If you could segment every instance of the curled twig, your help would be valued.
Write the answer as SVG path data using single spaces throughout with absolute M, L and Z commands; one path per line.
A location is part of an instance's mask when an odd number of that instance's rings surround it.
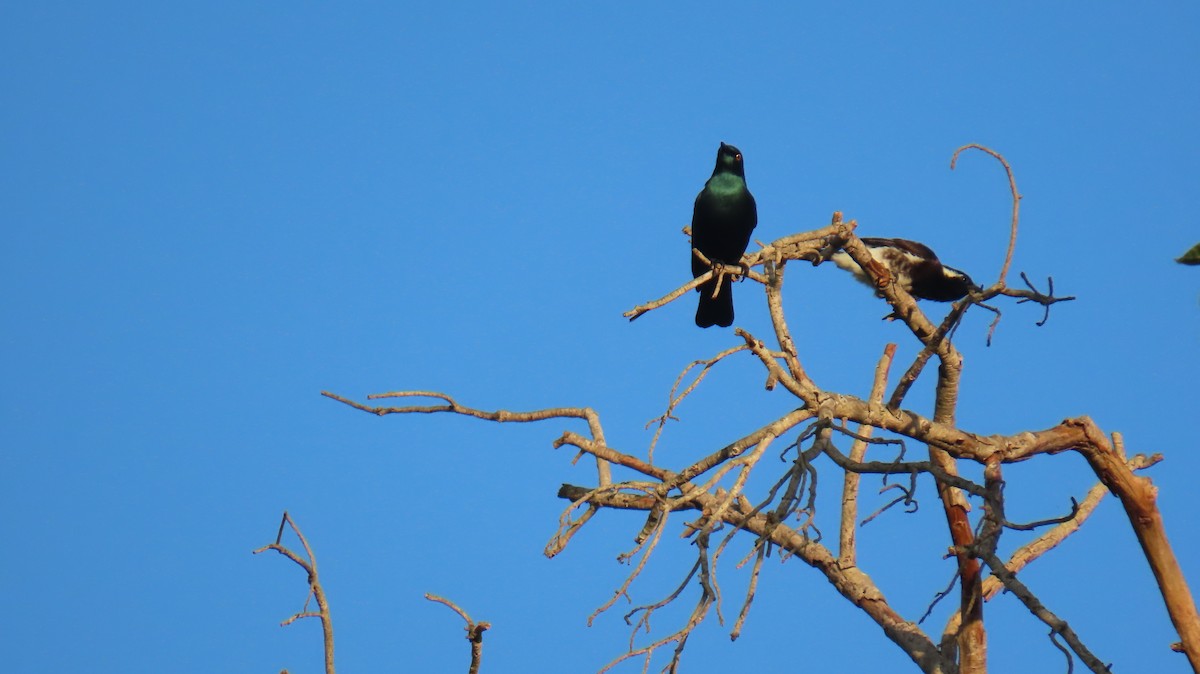
M 895 505 L 902 503 L 905 505 L 905 512 L 911 514 L 916 512 L 919 508 L 919 504 L 915 498 L 916 478 L 916 473 L 914 472 L 910 475 L 911 481 L 910 487 L 906 488 L 898 483 L 890 483 L 880 489 L 879 494 L 892 489 L 898 489 L 902 492 L 901 495 L 881 507 L 860 522 L 860 526 L 864 526 Z
M 1009 243 L 1002 268 L 997 281 L 997 285 L 1004 285 L 1007 273 L 1011 265 L 1016 243 L 1019 218 L 1019 208 L 1022 197 L 1018 191 L 1013 172 L 1011 167 L 1007 161 L 1000 153 L 979 144 L 969 144 L 959 148 L 953 153 L 950 165 L 951 171 L 955 168 L 958 157 L 965 149 L 976 149 L 991 155 L 1001 163 L 1006 173 L 1009 182 L 1012 198 L 1012 208 Z
M 1063 523 L 1074 519 L 1080 510 L 1078 501 L 1073 497 L 1071 497 L 1071 512 L 1065 516 L 1041 520 L 1025 524 L 1018 524 L 1003 520 L 1003 526 L 1007 528 L 1015 530 L 1028 531 L 1044 526 Z
M 1074 664 L 1073 657 L 1070 651 L 1058 641 L 1056 630 L 1051 629 L 1048 634 L 1052 645 L 1060 651 L 1065 657 L 1067 664 L 1067 669 L 1066 674 L 1073 674 L 1073 666 Z

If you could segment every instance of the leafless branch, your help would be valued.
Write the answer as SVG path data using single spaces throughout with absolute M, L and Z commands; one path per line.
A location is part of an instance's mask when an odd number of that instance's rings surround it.
M 1037 327 L 1042 327 L 1048 321 L 1050 306 L 1055 303 L 1075 300 L 1075 296 L 1054 297 L 1053 292 L 1053 278 L 1048 276 L 1048 291 L 1044 294 L 1037 290 L 1032 284 L 1025 273 L 1021 272 L 1021 278 L 1029 290 L 1016 289 L 999 284 L 987 289 L 972 299 L 973 303 L 993 313 L 995 317 L 989 326 L 985 343 L 990 346 L 995 331 L 1002 316 L 1002 311 L 997 307 L 984 303 L 989 299 L 999 296 L 1004 296 L 1018 298 L 1017 304 L 1032 302 L 1040 304 L 1044 307 L 1044 314 L 1042 319 L 1036 322 Z
M 661 307 L 689 293 L 711 279 L 714 272 L 710 271 L 695 278 L 658 299 L 649 301 L 623 313 L 623 316 L 631 321 L 635 320 L 644 314 Z
M 994 157 L 1002 164 L 1008 179 L 1012 196 L 1012 208 L 1010 234 L 1010 238 L 1003 265 L 997 281 L 998 285 L 1003 285 L 1012 261 L 1016 243 L 1018 227 L 1020 202 L 1022 197 L 1018 191 L 1012 168 L 1004 157 L 996 151 L 978 144 L 969 144 L 959 148 L 953 153 L 950 165 L 951 170 L 954 170 L 959 154 L 968 149 L 977 149 Z
M 445 605 L 459 615 L 466 623 L 467 640 L 471 642 L 471 660 L 468 674 L 478 674 L 482 655 L 483 632 L 491 627 L 490 622 L 474 622 L 466 612 L 451 601 L 442 597 L 428 593 L 423 596 L 428 600 Z
M 840 594 L 870 617 L 923 671 L 935 674 L 981 674 L 987 667 L 982 604 L 1002 587 L 1011 588 L 1050 629 L 1052 642 L 1066 641 L 1069 669 L 1076 655 L 1095 671 L 1098 663 L 1064 622 L 1044 608 L 1015 575 L 1079 528 L 1108 489 L 1117 495 L 1142 546 L 1194 668 L 1200 660 L 1200 619 L 1167 540 L 1151 482 L 1133 472 L 1154 463 L 1159 457 L 1126 457 L 1119 435 L 1110 441 L 1089 417 L 1070 418 L 1053 427 L 1006 435 L 982 435 L 959 427 L 956 412 L 964 360 L 951 337 L 972 303 L 997 313 L 988 332 L 989 343 L 1001 313 L 985 302 L 1001 296 L 1040 303 L 1047 311 L 1051 304 L 1072 299 L 1038 291 L 1022 273 L 1027 290 L 1006 287 L 1018 233 L 1020 195 L 1011 168 L 1001 155 L 981 145 L 967 145 L 955 152 L 950 166 L 965 149 L 977 149 L 995 157 L 1005 169 L 1014 201 L 1008 246 L 996 284 L 956 303 L 937 326 L 855 234 L 856 224 L 835 213 L 828 227 L 779 238 L 744 256 L 738 266 L 715 264 L 693 251 L 711 269 L 660 298 L 625 313 L 631 320 L 681 297 L 710 280 L 731 274 L 762 284 L 773 333 L 771 344 L 740 328 L 733 332 L 739 342 L 710 359 L 692 361 L 673 383 L 664 412 L 646 426 L 657 425 L 645 459 L 608 445 L 597 414 L 591 408 L 556 408 L 519 412 L 470 409 L 442 392 L 411 391 L 372 395 L 366 399 L 425 398 L 409 406 L 387 407 L 362 404 L 331 393 L 323 395 L 375 415 L 447 412 L 497 422 L 526 422 L 572 417 L 588 421 L 588 436 L 567 429 L 553 443 L 593 457 L 599 470 L 596 488 L 563 485 L 558 496 L 570 500 L 545 551 L 554 557 L 601 508 L 642 511 L 632 548 L 617 558 L 634 566 L 610 598 L 589 617 L 589 623 L 621 599 L 631 602 L 630 589 L 646 568 L 675 513 L 690 512 L 696 516 L 681 523 L 681 537 L 691 539 L 698 556 L 680 586 L 659 601 L 634 608 L 625 618 L 633 626 L 628 651 L 602 669 L 641 656 L 647 669 L 656 650 L 674 644 L 673 655 L 663 671 L 675 671 L 688 638 L 713 608 L 724 625 L 718 562 L 735 537 L 754 540 L 737 568 L 750 563 L 749 584 L 730 636 L 739 637 L 755 597 L 763 561 L 776 552 L 782 562 L 795 557 L 821 574 Z M 876 369 L 871 392 L 865 399 L 826 390 L 806 372 L 795 336 L 787 324 L 783 291 L 788 261 L 819 263 L 839 248 L 854 260 L 922 348 L 898 382 L 886 405 L 882 402 L 895 347 L 889 344 Z M 860 475 L 880 474 L 886 490 L 901 494 L 875 514 L 900 503 L 915 510 L 917 482 L 923 474 L 931 476 L 944 511 L 961 594 L 957 609 L 938 643 L 891 607 L 880 588 L 857 565 L 855 550 Z M 655 465 L 654 450 L 667 422 L 718 362 L 744 349 L 752 353 L 765 372 L 765 387 L 793 400 L 795 408 L 680 467 Z M 1081 454 L 1101 481 L 1066 516 L 1016 525 L 1005 519 L 1003 465 L 1068 451 Z M 822 544 L 816 508 L 817 479 L 833 468 L 819 458 L 823 453 L 843 472 L 838 555 Z M 636 640 L 657 610 L 679 599 L 694 580 L 700 586 L 696 603 L 681 628 L 640 647 Z M 932 416 L 901 407 L 914 383 L 936 358 L 937 367 Z M 1045 529 L 1004 563 L 995 554 L 1004 528 L 1020 530 Z M 898 454 L 892 461 L 867 461 L 869 446 L 896 445 Z M 983 466 L 983 485 L 960 476 L 960 461 Z M 929 448 L 927 461 L 905 460 L 906 443 Z M 626 468 L 634 479 L 612 483 L 610 466 Z M 835 432 L 853 440 L 847 457 L 834 445 Z M 970 498 L 983 502 L 972 525 Z M 779 456 L 784 466 L 763 458 Z M 983 563 L 993 572 L 983 579 Z
M 1178 628 L 1188 639 L 1189 611 L 1194 615 L 1194 605 L 1161 529 L 1161 519 L 1151 504 L 1146 511 L 1145 486 L 1122 472 L 1123 464 L 1091 421 L 1085 418 L 1070 420 L 1052 428 L 1005 437 L 986 437 L 962 432 L 944 423 L 926 420 L 905 410 L 893 410 L 881 416 L 866 402 L 847 396 L 822 397 L 821 413 L 829 417 L 869 424 L 924 442 L 956 458 L 986 462 L 994 457 L 1003 462 L 1023 461 L 1039 454 L 1073 450 L 1082 453 L 1110 486 L 1119 486 L 1126 496 L 1122 500 L 1130 514 L 1158 577 Z M 687 498 L 698 498 L 687 480 L 741 453 L 737 446 L 748 447 L 758 441 L 750 436 L 689 467 L 686 475 L 658 468 L 592 440 L 567 432 L 556 444 L 570 443 L 600 459 L 616 462 L 662 482 L 662 489 L 685 488 Z M 507 413 L 478 413 L 503 420 L 551 418 L 554 409 L 522 415 Z M 770 368 L 779 366 L 757 341 L 745 334 L 749 345 Z M 813 412 L 799 411 L 766 427 L 791 427 Z M 414 407 L 407 412 L 454 411 L 453 405 L 442 405 L 433 410 Z M 781 371 L 780 381 L 787 385 L 790 374 Z M 381 408 L 383 414 L 405 408 Z M 811 389 L 815 401 L 820 391 Z M 804 395 L 811 391 L 797 387 Z M 1121 465 L 1113 465 L 1110 455 Z M 374 413 L 382 412 L 361 406 Z M 1182 586 L 1183 594 L 1175 593 Z
M 918 621 L 918 624 L 923 624 L 925 620 L 929 617 L 934 609 L 941 600 L 948 596 L 953 590 L 957 582 L 959 577 L 957 569 L 956 569 L 945 589 L 936 593 L 935 597 L 928 606 L 925 612 Z
M 851 566 L 857 563 L 857 552 L 854 534 L 858 517 L 858 487 L 859 475 L 848 469 L 841 482 L 841 522 L 838 539 L 838 560 L 842 565 Z M 892 365 L 892 360 L 896 352 L 896 344 L 889 343 L 883 350 L 880 360 L 875 367 L 875 379 L 871 381 L 871 390 L 868 403 L 883 404 L 883 391 L 888 386 L 888 372 Z M 863 436 L 862 440 L 856 439 L 850 447 L 850 462 L 861 464 L 866 456 L 866 447 L 874 426 L 858 425 L 858 434 Z
M 755 560 L 751 572 L 745 599 L 730 635 L 731 640 L 735 640 L 739 637 L 757 589 L 759 576 L 768 547 L 763 541 L 756 545 Z
M 903 503 L 906 507 L 906 512 L 913 513 L 917 511 L 918 507 L 917 502 L 914 495 L 915 491 L 916 473 L 911 476 L 912 479 L 910 487 L 906 488 L 897 483 L 891 483 L 880 489 L 880 493 L 893 489 L 900 489 L 901 495 L 888 502 L 866 517 L 858 524 L 863 527 L 894 506 Z
M 598 414 L 589 407 L 571 407 L 551 408 L 526 412 L 512 412 L 504 410 L 484 411 L 461 405 L 448 395 L 439 392 L 419 391 L 403 391 L 367 395 L 368 400 L 415 397 L 439 399 L 445 401 L 444 405 L 421 405 L 401 407 L 367 406 L 328 391 L 321 391 L 322 395 L 365 412 L 381 416 L 392 414 L 404 414 L 453 413 L 501 423 L 510 422 L 531 422 L 557 418 L 576 418 L 585 420 L 595 441 L 604 445 L 603 429 Z M 597 459 L 598 478 L 601 485 L 611 484 L 611 469 L 607 462 Z
M 1029 564 L 1056 547 L 1082 526 L 1084 522 L 1094 511 L 1108 490 L 1101 482 L 1091 488 L 1079 504 L 1074 517 L 1051 528 L 1019 548 L 1011 555 L 1005 566 L 1015 574 Z M 990 600 L 1004 587 L 999 579 L 993 575 L 984 580 L 983 587 L 983 599 Z M 1139 454 L 1128 461 L 1131 469 L 1140 470 L 1155 465 L 1162 457 L 1147 457 Z M 962 615 L 955 612 L 946 628 L 945 633 L 955 633 Z
M 787 551 L 823 574 L 838 591 L 857 605 L 882 628 L 889 638 L 899 645 L 925 672 L 945 674 L 955 671 L 953 664 L 944 659 L 936 647 L 915 624 L 905 620 L 892 609 L 879 589 L 866 574 L 856 568 L 843 568 L 832 554 L 823 546 L 790 527 L 774 522 L 774 518 L 762 513 L 747 517 L 738 509 L 730 509 L 724 516 L 724 522 L 755 535 L 767 537 L 773 545 Z M 696 509 L 715 509 L 717 498 L 714 494 L 700 493 L 691 501 L 681 507 Z M 577 497 L 592 491 L 582 487 L 565 487 L 558 493 L 566 498 Z M 588 498 L 590 502 L 605 506 L 612 495 L 597 494 Z M 647 508 L 652 507 L 652 499 L 646 499 L 641 502 Z M 621 500 L 624 507 L 629 505 L 628 500 Z
M 299 619 L 310 617 L 320 618 L 324 636 L 324 657 L 326 674 L 335 674 L 334 655 L 334 638 L 332 621 L 326 597 L 319 580 L 316 559 L 306 539 L 287 511 L 284 511 L 275 543 L 267 545 L 253 551 L 253 555 L 268 550 L 273 550 L 287 557 L 306 571 L 309 585 L 309 592 L 304 609 L 282 622 L 280 626 L 286 626 Z M 290 527 L 302 544 L 307 560 L 290 549 L 281 544 L 285 526 Z M 318 611 L 312 612 L 307 610 L 309 597 L 317 601 Z
M 1017 303 L 1033 302 L 1043 305 L 1045 309 L 1044 318 L 1035 324 L 1040 327 L 1048 321 L 1050 307 L 1053 303 L 1076 300 L 1075 296 L 1054 297 L 1054 278 L 1047 276 L 1047 293 L 1042 293 L 1037 290 L 1025 273 L 1019 274 L 1029 290 L 1006 288 L 1001 294 L 1011 297 L 1020 298 Z
M 1045 607 L 1029 589 L 1011 572 L 1004 565 L 994 554 L 984 554 L 982 559 L 1010 592 L 1015 596 L 1040 620 L 1050 627 L 1052 634 L 1061 635 L 1071 649 L 1090 670 L 1098 674 L 1107 674 L 1111 670 L 1087 648 L 1067 623 Z
M 1067 515 L 1055 518 L 1049 518 L 1025 524 L 1019 524 L 1010 522 L 1006 520 L 1003 521 L 1003 526 L 1010 529 L 1016 530 L 1027 531 L 1053 524 L 1059 524 L 1074 520 L 1079 511 L 1079 505 L 1075 498 L 1071 496 L 1071 512 Z
M 661 647 L 671 643 L 677 644 L 671 661 L 663 671 L 675 671 L 683 647 L 692 630 L 700 623 L 711 602 L 711 597 L 706 590 L 684 627 L 672 634 L 657 640 L 648 645 L 638 648 L 634 644 L 638 632 L 644 628 L 648 633 L 650 629 L 650 618 L 656 610 L 674 601 L 682 592 L 700 569 L 702 563 L 698 560 L 677 588 L 666 597 L 655 603 L 636 607 L 624 616 L 625 622 L 634 628 L 631 635 L 628 652 L 619 656 L 600 669 L 598 674 L 602 674 L 624 661 L 640 655 L 644 656 L 645 664 L 643 672 L 647 669 L 653 653 Z M 631 620 L 635 615 L 639 616 L 636 622 Z
M 752 271 L 748 265 L 743 266 L 739 272 L 733 272 L 729 270 L 727 265 L 715 264 L 697 249 L 692 248 L 693 255 L 711 269 L 658 299 L 647 302 L 623 313 L 623 316 L 632 321 L 649 312 L 688 294 L 688 292 L 699 287 L 716 276 L 718 280 L 714 289 L 714 298 L 721 286 L 720 279 L 724 276 L 743 276 L 764 284 L 768 282 L 767 277 Z
M 957 326 L 971 304 L 971 298 L 967 297 L 955 303 L 935 332 L 929 343 L 925 344 L 908 369 L 897 383 L 896 387 L 889 399 L 888 407 L 898 408 L 932 356 L 940 345 Z
M 635 567 L 618 588 L 610 599 L 592 613 L 587 620 L 588 625 L 591 626 L 596 617 L 610 608 L 618 599 L 623 597 L 628 600 L 628 589 L 635 579 L 641 574 L 650 558 L 651 554 L 658 544 L 667 523 L 667 516 L 664 512 L 658 518 L 648 545 L 645 536 L 640 536 L 641 540 L 637 542 L 637 547 L 632 551 L 621 556 L 622 561 L 632 558 L 645 546 L 645 550 Z M 651 508 L 660 507 L 660 503 L 656 496 L 652 495 L 648 498 L 655 499 L 655 505 Z M 602 494 L 594 494 L 589 500 L 594 503 Z
M 678 420 L 673 415 L 674 409 L 692 392 L 699 386 L 713 366 L 725 358 L 746 349 L 746 345 L 739 345 L 722 351 L 711 359 L 693 361 L 679 375 L 673 385 L 668 397 L 668 404 L 663 414 L 647 422 L 646 429 L 657 423 L 657 427 L 650 444 L 647 456 L 650 463 L 654 462 L 654 450 L 663 429 L 668 420 Z M 703 366 L 700 372 L 692 382 L 685 388 L 683 392 L 676 395 L 679 387 L 687 373 L 697 366 Z

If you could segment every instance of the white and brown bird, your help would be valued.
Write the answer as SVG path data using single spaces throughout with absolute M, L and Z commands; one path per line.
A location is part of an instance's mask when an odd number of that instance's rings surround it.
M 979 288 L 966 273 L 942 264 L 935 253 L 928 247 L 918 242 L 895 238 L 861 238 L 871 255 L 889 271 L 897 283 L 915 298 L 944 302 L 957 300 Z M 869 277 L 845 251 L 839 250 L 828 258 L 839 267 L 854 274 L 858 280 L 869 285 L 873 285 Z

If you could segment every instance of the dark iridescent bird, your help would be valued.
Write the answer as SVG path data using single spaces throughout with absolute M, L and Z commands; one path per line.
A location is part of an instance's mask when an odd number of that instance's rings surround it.
M 923 244 L 911 240 L 892 238 L 863 238 L 862 241 L 876 260 L 889 270 L 896 282 L 915 298 L 944 302 L 958 300 L 979 288 L 966 273 L 942 264 L 934 252 Z M 845 251 L 840 250 L 828 258 L 839 267 L 853 273 L 858 280 L 869 285 L 873 285 L 870 279 Z
M 748 245 L 757 221 L 756 203 L 746 185 L 742 152 L 735 147 L 721 142 L 713 174 L 695 200 L 692 224 L 692 246 L 705 255 L 709 260 L 727 265 L 738 265 Z M 712 297 L 716 286 L 715 277 L 697 288 L 700 298 L 695 319 L 696 325 L 703 328 L 715 325 L 728 328 L 734 320 L 731 278 L 725 275 L 716 298 Z M 697 277 L 709 271 L 710 267 L 691 255 L 693 276 Z

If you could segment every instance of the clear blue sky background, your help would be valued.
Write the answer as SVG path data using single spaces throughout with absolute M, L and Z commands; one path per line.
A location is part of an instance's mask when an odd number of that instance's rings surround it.
M 315 545 L 334 613 L 342 671 L 464 671 L 468 656 L 459 619 L 421 594 L 442 593 L 494 626 L 485 643 L 485 672 L 593 671 L 623 650 L 628 636 L 618 610 L 584 626 L 628 570 L 614 561 L 643 523 L 637 514 L 604 513 L 555 561 L 540 554 L 564 504 L 553 496 L 560 483 L 593 484 L 592 468 L 549 445 L 571 422 L 510 427 L 445 416 L 377 419 L 318 396 L 323 388 L 353 397 L 395 389 L 439 389 L 480 408 L 594 405 L 615 447 L 640 453 L 678 370 L 737 342 L 731 331 L 695 329 L 692 297 L 628 324 L 620 313 L 689 279 L 684 226 L 721 140 L 743 149 L 763 241 L 824 225 L 840 209 L 866 234 L 918 238 L 983 282 L 996 278 L 1007 235 L 1010 196 L 999 165 L 978 153 L 947 169 L 954 148 L 978 141 L 1007 155 L 1025 198 L 1016 268 L 1078 297 L 1037 329 L 1040 309 L 1008 303 L 992 348 L 984 348 L 988 314 L 971 314 L 956 339 L 966 358 L 960 424 L 983 435 L 1043 428 L 1082 413 L 1125 435 L 1131 452 L 1164 452 L 1167 461 L 1152 470 L 1173 544 L 1191 581 L 1200 583 L 1195 484 L 1200 272 L 1171 262 L 1198 239 L 1200 9 L 1192 3 L 914 7 L 689 3 L 684 6 L 400 3 L 113 3 L 9 3 L 0 22 L 0 158 L 2 162 L 0 480 L 5 672 L 319 672 L 321 631 L 315 621 L 279 628 L 305 597 L 303 573 L 281 557 L 249 554 L 274 538 L 281 511 L 289 508 Z M 1186 660 L 1166 649 L 1176 638 L 1121 509 L 1110 498 L 1081 532 L 1021 575 L 1118 672 L 1185 672 Z M 771 561 L 742 640 L 710 621 L 688 647 L 684 671 L 912 671 L 910 661 L 807 566 Z M 865 396 L 875 360 L 887 340 L 915 352 L 902 326 L 879 321 L 886 308 L 833 266 L 792 265 L 785 300 L 805 363 L 823 386 Z M 901 612 L 914 620 L 951 576 L 940 512 L 927 482 L 918 514 L 890 513 L 863 531 L 862 563 Z M 744 355 L 727 362 L 678 413 L 655 458 L 681 466 L 794 406 L 784 392 L 763 393 L 761 369 Z M 1061 514 L 1092 482 L 1081 459 L 1067 455 L 1008 469 L 1011 518 L 1028 521 Z M 1008 595 L 988 604 L 993 671 L 1065 671 L 1043 628 Z M 658 599 L 683 577 L 694 549 L 671 538 L 633 593 L 638 602 Z M 738 325 L 766 336 L 766 309 L 751 282 L 738 286 Z M 731 562 L 723 568 L 730 617 L 746 580 Z M 930 391 L 918 388 L 909 405 L 928 413 Z M 672 612 L 653 623 L 665 635 L 682 616 Z M 837 481 L 826 465 L 820 487 L 831 496 Z M 864 511 L 884 502 L 868 489 Z M 940 634 L 944 606 L 927 627 Z M 1026 539 L 1006 533 L 1005 551 Z

